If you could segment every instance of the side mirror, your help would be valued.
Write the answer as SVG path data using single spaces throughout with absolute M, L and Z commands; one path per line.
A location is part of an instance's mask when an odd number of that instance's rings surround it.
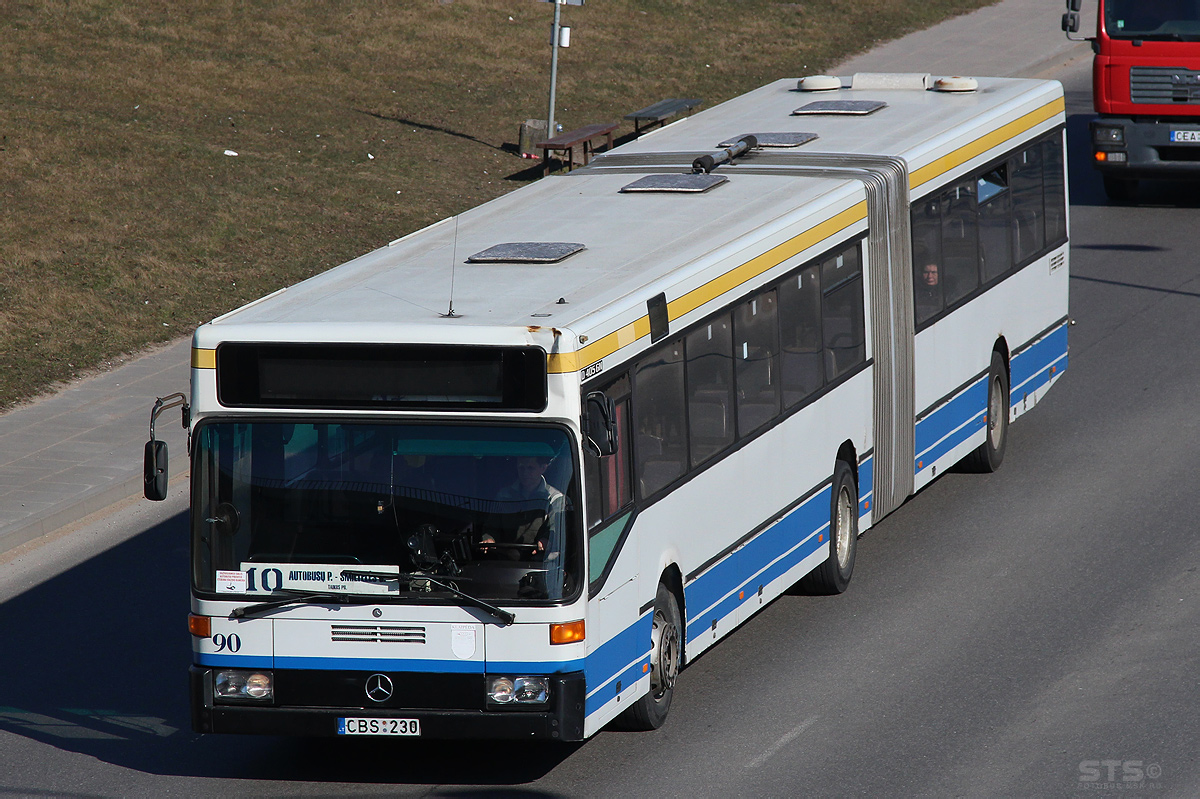
M 1081 10 L 1082 0 L 1066 0 L 1066 7 L 1069 12 L 1077 13 Z
M 1063 31 L 1067 33 L 1077 33 L 1079 30 L 1080 22 L 1079 13 L 1076 11 L 1069 11 L 1063 14 L 1061 23 Z
M 146 442 L 144 457 L 144 498 L 154 501 L 164 501 L 167 495 L 168 477 L 168 451 L 166 442 L 161 440 L 151 440 Z
M 602 392 L 592 392 L 585 397 L 584 420 L 584 442 L 590 452 L 598 456 L 603 457 L 615 454 L 618 446 L 616 423 L 615 404 L 613 400 Z
M 188 428 L 190 421 L 190 406 L 184 393 L 178 393 L 158 398 L 152 410 L 149 430 L 150 438 L 145 447 L 144 454 L 144 498 L 154 501 L 163 501 L 167 496 L 168 473 L 168 454 L 166 442 L 155 439 L 155 424 L 158 417 L 165 410 L 180 406 L 183 428 Z

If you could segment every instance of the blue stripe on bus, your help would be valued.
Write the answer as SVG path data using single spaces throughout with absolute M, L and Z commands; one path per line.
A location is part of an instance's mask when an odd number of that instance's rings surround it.
M 584 667 L 586 689 L 589 694 L 585 701 L 585 715 L 590 715 L 602 707 L 618 693 L 614 681 L 620 681 L 622 691 L 631 685 L 645 673 L 644 666 L 649 666 L 652 620 L 652 612 L 646 612 L 634 623 L 603 644 L 587 656 Z
M 1010 400 L 1040 387 L 1067 368 L 1068 343 L 1067 338 L 1067 325 L 1064 324 L 1013 357 L 1010 367 L 1011 376 Z M 1052 365 L 1056 367 L 1054 376 L 1047 373 Z
M 687 625 L 686 637 L 689 642 L 711 629 L 712 625 L 734 612 L 743 600 L 738 597 L 738 591 L 750 590 L 756 594 L 758 584 L 766 585 L 821 548 L 828 546 L 828 536 L 819 542 L 816 533 L 829 524 L 831 488 L 826 486 L 778 522 L 716 565 L 685 588 L 686 606 L 699 612 Z
M 917 422 L 916 428 L 916 457 L 914 461 L 914 473 L 919 472 L 986 427 L 987 380 L 985 376 Z M 1045 386 L 1067 368 L 1067 325 L 1063 324 L 1015 355 L 1010 362 L 1010 403 L 1015 406 L 1024 394 L 1031 393 Z
M 868 457 L 859 465 L 858 470 L 859 515 L 862 515 L 867 509 L 863 506 L 872 497 L 873 491 L 873 472 L 874 460 L 873 455 Z
M 222 667 L 268 669 L 273 667 L 273 658 L 269 656 L 264 656 L 208 653 L 194 653 L 195 664 L 205 666 Z
M 915 441 L 916 462 L 931 463 L 982 427 L 987 400 L 987 376 L 985 375 L 957 395 L 919 421 L 916 426 Z M 920 471 L 922 467 L 917 467 L 915 471 Z

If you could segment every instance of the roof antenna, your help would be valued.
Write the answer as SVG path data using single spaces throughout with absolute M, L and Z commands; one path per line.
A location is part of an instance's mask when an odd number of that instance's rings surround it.
M 438 315 L 442 318 L 458 318 L 461 316 L 455 312 L 453 308 L 454 281 L 457 258 L 456 254 L 457 250 L 457 243 L 459 215 L 455 215 L 455 228 L 452 249 L 451 278 L 451 285 L 448 312 Z

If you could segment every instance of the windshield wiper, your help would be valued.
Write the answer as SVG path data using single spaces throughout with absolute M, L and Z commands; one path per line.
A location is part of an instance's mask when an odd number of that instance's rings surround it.
M 341 572 L 342 577 L 351 576 L 391 580 L 404 580 L 410 582 L 417 580 L 423 580 L 444 590 L 461 599 L 468 604 L 483 610 L 494 616 L 506 626 L 515 623 L 515 614 L 505 610 L 464 592 L 452 585 L 442 581 L 435 577 L 421 573 L 391 573 L 348 569 Z
M 302 604 L 313 603 L 320 601 L 331 601 L 338 604 L 370 604 L 379 603 L 381 596 L 364 594 L 350 594 L 335 592 L 292 591 L 290 595 L 284 598 L 264 601 L 236 608 L 230 614 L 232 618 L 244 618 L 250 615 L 256 614 L 295 604 Z M 277 589 L 287 593 L 289 589 Z

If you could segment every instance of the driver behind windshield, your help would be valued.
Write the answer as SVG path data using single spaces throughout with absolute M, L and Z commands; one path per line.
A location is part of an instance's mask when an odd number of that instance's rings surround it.
M 522 456 L 515 459 L 516 480 L 498 491 L 496 497 L 502 519 L 494 526 L 495 534 L 486 532 L 481 535 L 479 545 L 480 553 L 495 554 L 515 560 L 543 557 L 551 538 L 561 532 L 566 501 L 564 494 L 549 484 L 544 476 L 552 461 L 549 456 Z

